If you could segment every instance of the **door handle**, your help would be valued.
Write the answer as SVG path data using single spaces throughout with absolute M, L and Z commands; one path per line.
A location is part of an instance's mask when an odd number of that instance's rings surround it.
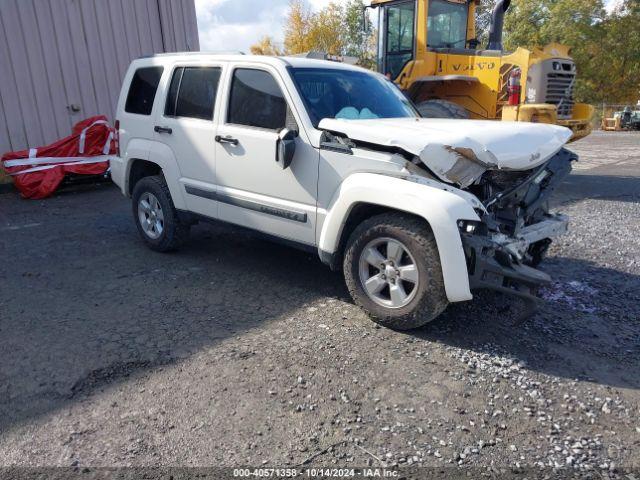
M 215 141 L 218 143 L 225 144 L 229 144 L 235 146 L 236 146 L 240 143 L 237 139 L 230 137 L 223 137 L 219 135 L 215 137 Z
M 155 126 L 154 129 L 155 132 L 158 133 L 172 134 L 172 129 L 168 127 Z

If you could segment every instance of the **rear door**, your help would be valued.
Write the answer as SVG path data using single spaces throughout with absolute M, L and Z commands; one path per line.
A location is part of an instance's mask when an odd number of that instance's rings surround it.
M 180 183 L 188 210 L 212 218 L 217 218 L 216 185 L 216 151 L 215 146 L 216 126 L 215 119 L 220 81 L 223 71 L 223 63 L 191 65 L 175 65 L 167 80 L 165 100 L 156 117 L 155 126 L 155 139 L 168 146 L 177 160 L 181 174 Z
M 130 70 L 124 83 L 128 86 L 128 90 L 122 92 L 123 96 L 121 96 L 118 116 L 121 126 L 119 133 L 120 137 L 120 145 L 123 156 L 128 157 L 129 141 L 136 139 L 149 139 L 154 137 L 152 112 L 159 89 L 159 85 L 164 71 L 164 66 L 144 65 L 137 65 Z M 148 150 L 141 155 L 145 158 Z
M 219 215 L 222 220 L 245 226 L 274 235 L 310 245 L 315 244 L 316 204 L 319 154 L 308 142 L 296 112 L 291 107 L 293 103 L 278 71 L 267 65 L 252 66 L 236 65 L 227 72 L 226 102 L 218 130 L 216 150 Z M 283 170 L 276 161 L 276 149 L 279 133 L 285 128 L 298 131 L 300 135 L 296 140 L 296 153 L 290 169 Z

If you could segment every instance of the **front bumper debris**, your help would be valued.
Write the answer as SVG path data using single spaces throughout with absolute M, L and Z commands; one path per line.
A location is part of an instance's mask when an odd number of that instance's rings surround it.
M 538 288 L 551 284 L 551 278 L 548 274 L 516 261 L 508 246 L 503 245 L 487 237 L 478 236 L 471 234 L 462 234 L 463 244 L 467 259 L 470 285 L 471 290 L 493 290 L 520 298 L 524 304 L 524 310 L 516 317 L 516 323 L 522 322 L 533 315 L 539 310 L 542 300 L 537 295 Z
M 569 220 L 567 216 L 558 214 L 548 216 L 546 219 L 536 224 L 521 229 L 515 236 L 515 238 L 510 238 L 502 234 L 494 235 L 493 240 L 515 256 L 519 261 L 523 261 L 530 246 L 541 241 L 560 237 L 568 232 Z
M 534 268 L 538 264 L 552 240 L 568 232 L 569 219 L 563 215 L 549 213 L 548 202 L 549 198 L 571 171 L 573 162 L 577 160 L 577 155 L 563 148 L 544 165 L 520 179 L 516 177 L 513 185 L 495 172 L 491 172 L 484 178 L 493 186 L 481 197 L 486 209 L 482 222 L 474 226 L 461 223 L 461 236 L 467 262 L 471 290 L 489 289 L 511 294 L 532 302 L 538 302 L 537 290 L 551 282 L 549 275 Z
M 536 302 L 540 299 L 536 295 L 537 288 L 551 284 L 551 277 L 545 273 L 528 266 L 515 260 L 511 251 L 504 245 L 488 237 L 469 234 L 461 234 L 466 257 L 471 290 L 488 289 L 514 295 L 523 299 Z
M 461 237 L 466 257 L 471 290 L 488 289 L 514 295 L 523 299 L 537 304 L 540 300 L 537 296 L 538 288 L 551 284 L 551 276 L 526 264 L 529 259 L 527 255 L 531 247 L 542 242 L 548 242 L 568 232 L 569 222 L 568 217 L 560 214 L 547 216 L 539 222 L 519 230 L 517 234 L 512 237 L 502 234 L 495 233 L 491 234 L 480 229 L 480 233 L 461 232 Z

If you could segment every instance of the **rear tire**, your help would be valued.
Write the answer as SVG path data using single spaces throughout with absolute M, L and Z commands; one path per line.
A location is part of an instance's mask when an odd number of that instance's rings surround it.
M 150 176 L 142 179 L 135 185 L 132 196 L 133 216 L 140 235 L 148 247 L 153 250 L 162 253 L 176 250 L 189 239 L 190 225 L 181 222 L 171 197 L 169 189 L 163 176 Z
M 346 284 L 355 303 L 368 313 L 373 321 L 388 328 L 402 331 L 418 328 L 436 319 L 448 307 L 438 249 L 435 239 L 428 225 L 421 219 L 400 213 L 391 213 L 377 216 L 365 221 L 356 229 L 348 240 L 343 265 Z M 400 247 L 404 251 L 398 254 Z
M 469 112 L 463 107 L 455 103 L 443 100 L 428 100 L 418 104 L 417 108 L 422 117 L 427 118 L 442 118 L 465 119 L 469 119 Z

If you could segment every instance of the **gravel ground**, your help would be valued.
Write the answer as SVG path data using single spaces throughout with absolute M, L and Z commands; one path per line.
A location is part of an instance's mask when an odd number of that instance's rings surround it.
M 515 471 L 541 467 L 612 473 L 640 468 L 640 253 L 640 168 L 640 135 L 598 133 L 572 147 L 586 158 L 558 195 L 558 207 L 573 218 L 572 232 L 555 244 L 544 267 L 556 280 L 543 294 L 547 302 L 532 319 L 517 321 L 523 306 L 499 294 L 483 293 L 470 303 L 451 307 L 439 321 L 413 333 L 398 333 L 376 327 L 351 303 L 341 276 L 330 272 L 313 256 L 263 241 L 223 226 L 198 226 L 189 245 L 178 254 L 160 255 L 148 251 L 137 238 L 128 202 L 111 186 L 77 188 L 42 202 L 22 201 L 12 194 L 0 198 L 0 466 L 352 466 L 458 466 Z

